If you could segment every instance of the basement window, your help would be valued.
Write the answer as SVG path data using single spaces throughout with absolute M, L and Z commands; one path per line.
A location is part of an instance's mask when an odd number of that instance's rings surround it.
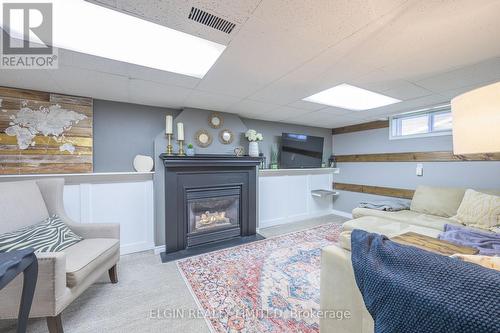
M 439 106 L 428 109 L 415 111 L 390 117 L 390 139 L 417 138 L 422 137 L 446 135 L 452 135 L 452 117 L 450 105 L 446 105 L 442 106 Z

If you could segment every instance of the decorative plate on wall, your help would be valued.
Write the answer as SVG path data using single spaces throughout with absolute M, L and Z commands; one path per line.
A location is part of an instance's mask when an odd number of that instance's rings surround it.
M 215 129 L 221 128 L 224 122 L 224 118 L 220 114 L 216 112 L 212 112 L 209 116 L 208 120 L 211 127 Z
M 213 140 L 212 136 L 208 131 L 204 129 L 201 129 L 197 131 L 194 138 L 196 143 L 199 147 L 205 148 L 209 146 L 212 142 Z
M 220 142 L 224 144 L 228 144 L 232 143 L 234 139 L 234 135 L 232 131 L 228 129 L 224 129 L 219 132 L 219 136 Z

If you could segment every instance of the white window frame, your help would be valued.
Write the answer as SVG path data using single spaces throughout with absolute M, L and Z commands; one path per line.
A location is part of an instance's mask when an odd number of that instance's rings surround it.
M 428 137 L 441 136 L 452 135 L 452 130 L 434 130 L 434 125 L 433 123 L 434 119 L 433 115 L 451 112 L 451 104 L 446 104 L 429 108 L 408 112 L 392 116 L 389 119 L 389 139 L 392 140 L 407 139 Z M 400 123 L 396 120 L 400 119 L 417 117 L 424 115 L 428 115 L 428 124 L 429 132 L 425 133 L 409 135 L 404 135 L 398 134 L 401 132 Z

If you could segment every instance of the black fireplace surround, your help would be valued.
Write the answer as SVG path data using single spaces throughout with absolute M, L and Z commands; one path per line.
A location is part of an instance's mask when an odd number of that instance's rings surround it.
M 257 178 L 257 167 L 260 163 L 260 159 L 246 156 L 239 157 L 228 155 L 171 156 L 164 154 L 159 156 L 163 161 L 165 169 L 165 229 L 166 251 L 161 255 L 164 262 L 224 247 L 224 244 L 236 244 L 252 240 L 256 236 Z

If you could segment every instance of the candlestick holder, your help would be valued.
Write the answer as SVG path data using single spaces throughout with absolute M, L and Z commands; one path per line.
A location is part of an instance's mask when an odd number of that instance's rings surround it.
M 186 156 L 183 145 L 184 140 L 178 140 L 179 149 L 178 156 Z
M 168 141 L 166 154 L 169 155 L 173 155 L 173 147 L 171 143 L 173 133 L 172 135 L 172 133 L 168 133 L 166 134 L 167 138 Z

